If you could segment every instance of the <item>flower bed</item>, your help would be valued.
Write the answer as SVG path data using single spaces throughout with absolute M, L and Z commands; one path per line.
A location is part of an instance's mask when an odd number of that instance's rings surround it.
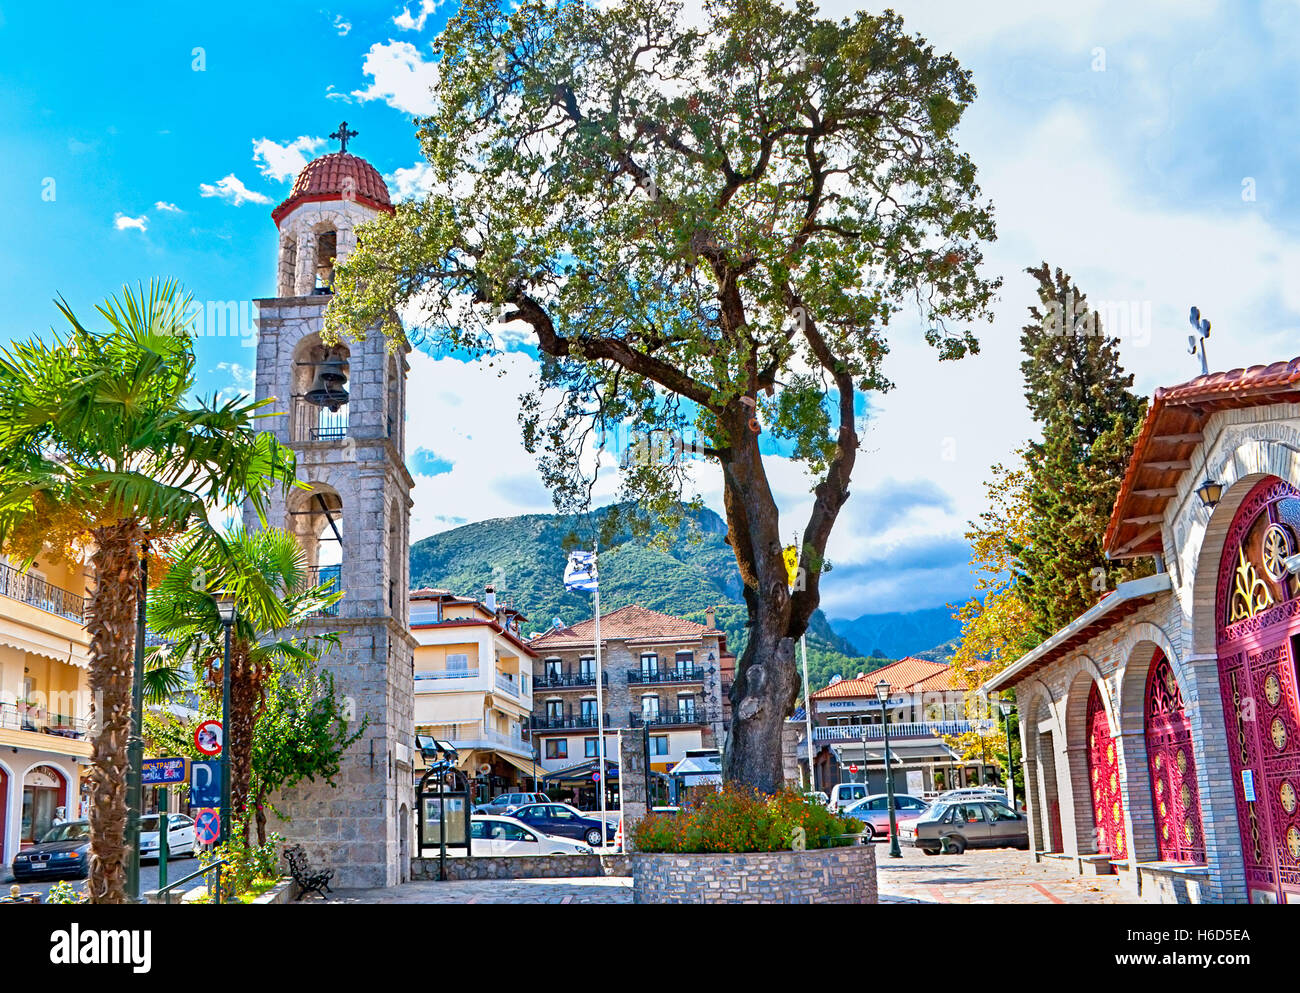
M 636 824 L 629 833 L 636 851 L 632 857 L 633 903 L 877 903 L 876 870 L 873 845 L 860 844 L 861 822 L 838 816 L 792 792 L 770 796 L 730 786 L 705 796 L 674 814 L 650 814 Z

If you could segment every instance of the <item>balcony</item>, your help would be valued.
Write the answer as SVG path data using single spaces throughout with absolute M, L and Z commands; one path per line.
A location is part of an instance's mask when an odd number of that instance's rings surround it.
M 889 723 L 890 740 L 897 740 L 959 735 L 972 732 L 987 732 L 996 728 L 995 722 L 986 720 L 950 720 L 946 721 Z M 843 725 L 830 725 L 812 728 L 814 744 L 863 741 L 864 734 L 867 741 L 883 741 L 884 735 L 883 724 L 847 724 Z
M 502 692 L 518 700 L 521 695 L 521 685 L 499 672 L 495 674 L 495 685 L 498 691 Z
M 469 668 L 441 669 L 418 671 L 414 674 L 417 683 L 423 681 L 452 681 L 477 679 L 479 675 L 479 668 Z
M 431 734 L 437 738 L 450 741 L 459 750 L 465 751 L 486 749 L 509 752 L 527 758 L 533 755 L 531 741 L 521 735 L 502 732 L 478 723 L 418 725 L 417 732 Z
M 52 585 L 27 573 L 16 570 L 6 565 L 0 565 L 0 595 L 22 602 L 81 624 L 85 622 L 86 601 L 84 597 Z
M 48 714 L 43 707 L 31 707 L 18 704 L 0 703 L 0 728 L 9 730 L 34 732 L 79 740 L 86 738 L 89 730 L 89 722 L 69 715 Z
M 689 708 L 684 710 L 674 711 L 663 711 L 652 714 L 648 714 L 637 711 L 630 712 L 629 719 L 632 728 L 648 727 L 652 728 L 667 727 L 696 726 L 708 723 L 708 718 L 705 711 L 701 708 Z
M 702 683 L 706 677 L 703 667 L 686 667 L 647 671 L 640 669 L 627 669 L 627 680 L 630 685 L 657 685 L 691 683 Z
M 595 688 L 596 683 L 595 673 L 569 672 L 544 673 L 536 677 L 534 684 L 535 689 Z M 604 679 L 604 684 L 608 685 L 608 680 Z
M 592 714 L 587 715 L 551 716 L 532 716 L 531 725 L 533 729 L 544 731 L 593 729 L 598 727 L 597 715 Z M 609 714 L 605 714 L 603 723 L 607 727 L 612 727 L 611 719 Z

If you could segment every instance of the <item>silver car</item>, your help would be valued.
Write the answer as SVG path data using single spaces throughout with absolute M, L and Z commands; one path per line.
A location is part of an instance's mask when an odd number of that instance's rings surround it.
M 948 854 L 961 854 L 968 848 L 1012 847 L 1025 849 L 1029 847 L 1028 824 L 1025 816 L 1014 810 L 1003 800 L 975 799 L 960 799 L 947 803 L 938 801 L 918 819 L 899 827 L 899 843 L 922 849 L 927 855 Z

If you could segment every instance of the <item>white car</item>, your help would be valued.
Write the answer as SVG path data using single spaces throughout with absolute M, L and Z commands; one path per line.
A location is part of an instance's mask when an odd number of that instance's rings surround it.
M 173 813 L 168 815 L 168 858 L 193 857 L 196 853 L 195 828 L 194 821 L 186 815 Z M 159 815 L 151 814 L 140 817 L 140 853 L 142 858 L 159 858 Z
M 572 840 L 546 835 L 512 817 L 501 815 L 472 815 L 470 826 L 473 856 L 563 855 L 576 854 L 591 854 L 593 850 L 588 846 Z

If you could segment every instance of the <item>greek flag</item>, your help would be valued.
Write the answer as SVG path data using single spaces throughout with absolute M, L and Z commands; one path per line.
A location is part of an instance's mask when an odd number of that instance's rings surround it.
M 566 590 L 573 590 L 585 592 L 596 592 L 598 588 L 598 577 L 594 552 L 574 551 L 569 554 L 564 574 L 564 585 Z

